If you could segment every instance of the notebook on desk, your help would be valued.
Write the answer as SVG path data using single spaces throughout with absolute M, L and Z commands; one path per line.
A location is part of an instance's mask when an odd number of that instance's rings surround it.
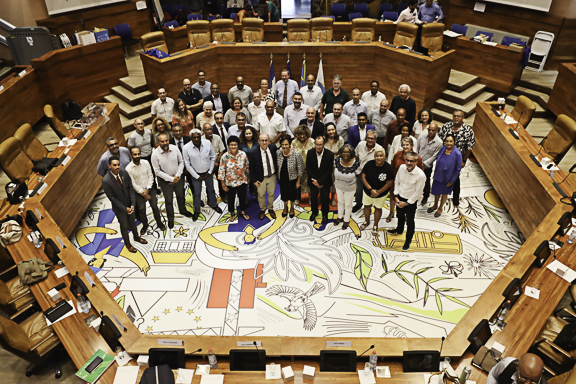
M 49 321 L 53 323 L 61 317 L 72 310 L 73 308 L 66 300 L 62 300 L 57 303 L 55 307 L 50 308 L 47 310 L 43 312 L 45 316 Z

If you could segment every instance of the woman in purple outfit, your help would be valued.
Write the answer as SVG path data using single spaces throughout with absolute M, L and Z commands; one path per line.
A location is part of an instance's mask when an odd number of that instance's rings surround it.
M 462 166 L 462 154 L 455 146 L 454 136 L 450 134 L 445 137 L 444 145 L 441 149 L 437 158 L 431 193 L 435 196 L 435 201 L 433 207 L 428 208 L 427 212 L 431 213 L 436 210 L 434 217 L 440 217 L 442 212 L 443 208 L 448 196 L 452 193 L 453 185 L 460 173 Z M 437 204 L 441 196 L 440 206 Z

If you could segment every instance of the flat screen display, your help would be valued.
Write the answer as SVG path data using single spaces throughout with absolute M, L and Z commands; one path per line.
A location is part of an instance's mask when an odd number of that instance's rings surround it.
M 320 371 L 327 372 L 355 372 L 356 368 L 357 356 L 356 351 L 341 351 L 322 350 L 320 353 Z
M 439 370 L 440 352 L 438 351 L 403 351 L 403 372 L 435 372 Z
M 125 0 L 45 0 L 49 16 L 52 15 L 67 12 L 100 6 L 113 3 L 117 3 L 128 2 Z
M 483 1 L 508 5 L 540 11 L 548 12 L 550 9 L 553 0 L 485 0 Z
M 152 367 L 166 364 L 170 366 L 171 369 L 185 368 L 185 348 L 149 348 L 149 363 L 150 367 Z
M 281 0 L 281 19 L 306 18 L 311 18 L 311 0 Z
M 230 356 L 230 371 L 266 371 L 266 351 L 261 349 L 259 350 L 230 350 L 229 354 Z

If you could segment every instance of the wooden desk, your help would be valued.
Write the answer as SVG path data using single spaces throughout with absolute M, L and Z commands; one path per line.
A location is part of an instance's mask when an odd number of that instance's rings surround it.
M 320 53 L 322 56 L 324 75 L 326 88 L 331 88 L 331 78 L 336 74 L 343 75 L 343 87 L 350 95 L 353 88 L 357 86 L 365 90 L 373 79 L 380 80 L 382 92 L 390 99 L 397 94 L 399 86 L 407 82 L 411 84 L 412 90 L 411 95 L 420 109 L 422 106 L 431 107 L 447 86 L 454 52 L 448 52 L 439 58 L 432 58 L 385 46 L 376 42 L 368 44 L 358 44 L 351 42 L 332 44 L 331 43 L 308 43 L 298 44 L 269 43 L 263 44 L 238 43 L 234 45 L 213 45 L 200 49 L 190 49 L 179 55 L 163 59 L 159 59 L 141 54 L 145 75 L 149 89 L 154 90 L 161 86 L 166 86 L 169 94 L 173 98 L 182 90 L 181 81 L 201 69 L 205 70 L 207 79 L 218 82 L 221 92 L 226 92 L 235 85 L 235 78 L 239 75 L 244 76 L 245 83 L 254 90 L 259 88 L 260 79 L 269 75 L 270 54 L 274 55 L 275 72 L 278 79 L 280 72 L 286 65 L 287 54 L 291 54 L 291 65 L 292 77 L 296 78 L 301 71 L 302 55 L 306 53 L 307 65 L 307 73 L 317 74 Z M 394 63 L 394 65 L 382 65 L 382 63 Z
M 383 42 L 388 42 L 392 44 L 396 32 L 397 24 L 390 22 L 381 22 L 377 21 L 375 27 L 375 34 L 374 41 L 378 41 L 379 37 L 381 37 Z M 333 39 L 336 41 L 342 41 L 345 35 L 347 41 L 350 41 L 352 37 L 352 22 L 333 22 Z
M 556 115 L 565 114 L 574 119 L 576 119 L 576 87 L 574 86 L 576 83 L 576 63 L 562 63 L 558 69 L 558 77 L 557 77 L 548 102 L 548 108 Z
M 466 37 L 462 37 L 453 38 L 444 36 L 444 51 L 449 50 L 456 50 L 453 61 L 452 68 L 453 69 L 475 75 L 481 78 L 480 83 L 485 84 L 491 89 L 508 94 L 512 89 L 516 87 L 520 79 L 523 68 L 524 50 L 520 52 L 513 52 L 506 46 L 499 45 L 493 46 L 489 46 L 472 41 Z

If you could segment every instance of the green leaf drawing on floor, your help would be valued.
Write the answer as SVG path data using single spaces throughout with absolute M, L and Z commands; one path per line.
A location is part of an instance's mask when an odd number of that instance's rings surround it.
M 418 298 L 420 291 L 420 284 L 424 283 L 423 307 L 425 307 L 428 301 L 430 295 L 430 291 L 433 291 L 437 307 L 440 314 L 443 314 L 443 298 L 465 307 L 470 308 L 470 306 L 459 299 L 450 295 L 446 294 L 446 292 L 453 292 L 460 291 L 462 289 L 446 287 L 435 288 L 431 284 L 444 280 L 452 280 L 446 277 L 435 277 L 427 280 L 421 276 L 424 273 L 433 268 L 431 267 L 425 267 L 420 269 L 415 272 L 401 268 L 403 268 L 416 260 L 407 260 L 402 262 L 392 270 L 389 271 L 383 256 L 382 261 L 385 272 L 379 277 L 383 278 L 388 275 L 394 275 L 415 290 L 416 297 Z M 408 279 L 406 275 L 413 275 L 413 285 Z M 359 260 L 357 254 L 357 260 L 356 265 L 358 265 Z M 351 245 L 353 250 L 358 247 Z
M 354 268 L 354 272 L 356 277 L 364 289 L 367 290 L 367 284 L 368 278 L 372 270 L 373 262 L 372 257 L 368 251 L 362 247 L 358 246 L 354 244 L 349 244 L 356 257 L 356 260 Z

